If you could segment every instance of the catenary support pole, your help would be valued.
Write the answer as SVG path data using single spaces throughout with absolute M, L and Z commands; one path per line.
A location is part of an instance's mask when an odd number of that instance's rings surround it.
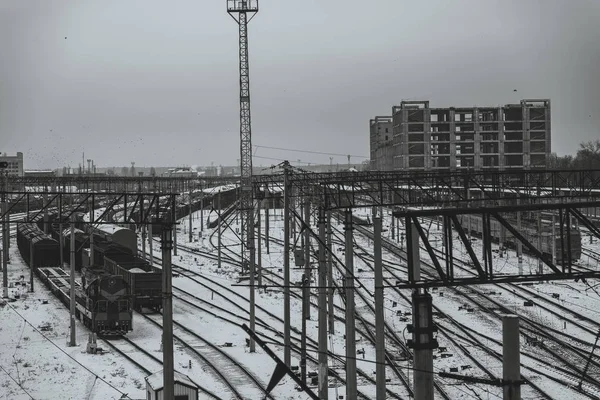
M 146 225 L 142 224 L 144 225 L 141 225 L 142 237 L 142 259 L 145 260 L 147 259 L 146 248 L 146 239 L 147 241 L 146 232 Z
M 385 371 L 385 334 L 384 297 L 383 278 L 381 232 L 382 230 L 382 222 L 380 217 L 373 217 L 374 229 L 374 267 L 375 273 L 374 277 L 375 291 L 375 315 L 376 337 L 376 400 L 385 400 L 386 396 Z
M 189 224 L 189 232 L 188 241 L 191 243 L 193 239 L 192 234 L 193 229 L 192 228 L 192 218 L 193 214 L 192 209 L 192 190 L 190 186 L 189 193 L 188 202 L 189 212 L 189 216 L 188 220 Z M 202 209 L 203 207 L 203 199 L 201 198 L 200 208 Z
M 355 315 L 354 292 L 354 262 L 353 239 L 353 233 L 352 210 L 347 210 L 345 214 L 345 256 L 346 268 L 344 272 L 346 304 L 345 326 L 346 340 L 346 392 L 348 400 L 356 400 L 357 396 L 356 346 L 355 341 Z
M 257 222 L 256 231 L 258 232 L 257 239 L 258 248 L 257 251 L 257 264 L 258 286 L 262 286 L 262 241 L 263 243 L 262 236 L 261 228 L 262 212 L 262 202 L 260 199 L 258 202 Z
M 95 219 L 95 217 L 93 205 L 93 201 L 89 204 L 90 214 L 90 224 L 89 229 L 90 227 L 89 236 L 89 242 L 90 246 L 89 251 L 89 259 L 90 267 L 94 268 L 93 267 L 95 262 L 94 257 L 94 225 L 93 223 Z
M 306 289 L 307 293 L 303 298 L 304 306 L 306 311 L 304 315 L 304 319 L 311 319 L 310 302 L 310 284 L 311 280 L 310 259 L 310 202 L 307 197 L 304 204 L 304 225 L 305 223 L 304 232 L 304 273 L 307 280 L 308 278 L 308 284 Z
M 219 270 L 221 268 L 222 252 L 222 240 L 221 235 L 222 237 L 221 224 L 222 222 L 221 217 L 222 213 L 221 212 L 221 191 L 219 191 L 217 197 L 217 201 L 218 205 L 217 210 L 217 221 L 218 249 L 218 264 L 217 266 Z
M 520 343 L 519 320 L 518 316 L 514 315 L 505 315 L 502 317 L 503 327 L 503 379 L 505 383 L 503 391 L 503 400 L 521 400 L 520 379 Z
M 154 241 L 153 240 L 153 225 L 154 224 L 150 223 L 147 226 L 148 234 L 148 238 L 149 258 L 150 266 L 154 266 L 153 246 Z
M 35 259 L 35 255 L 33 242 L 30 242 L 30 283 L 29 292 L 34 292 L 34 279 Z
M 8 281 L 7 268 L 8 270 L 7 264 L 6 255 L 8 251 L 7 241 L 6 239 L 8 235 L 7 234 L 5 226 L 6 217 L 5 212 L 6 214 L 6 202 L 2 201 L 0 209 L 3 215 L 4 215 L 2 223 L 2 232 L 3 236 L 2 243 L 2 251 L 1 258 L 2 262 L 3 278 L 3 297 L 6 298 L 8 297 Z
M 76 324 L 75 326 L 76 318 L 76 304 L 75 281 L 75 256 L 76 252 L 75 243 L 75 215 L 74 212 L 71 216 L 70 231 L 70 339 L 69 346 L 76 346 Z
M 204 215 L 203 211 L 204 207 L 204 195 L 202 191 L 201 194 L 201 198 L 200 217 L 200 231 L 203 232 L 204 228 Z M 220 191 L 219 194 L 220 196 Z
M 537 247 L 540 252 L 542 251 L 542 213 L 540 210 L 537 214 Z M 542 260 L 538 257 L 538 274 L 543 274 L 543 264 Z M 540 196 L 538 193 L 538 197 Z M 539 194 L 539 189 L 538 192 Z
M 334 335 L 335 331 L 335 318 L 334 295 L 334 289 L 332 261 L 332 226 L 331 224 L 332 220 L 331 211 L 327 211 L 326 235 L 327 257 L 326 261 L 327 279 L 327 284 L 328 288 L 327 292 L 328 300 L 328 317 L 329 333 Z
M 173 245 L 172 240 L 172 231 L 173 227 L 169 220 L 162 225 L 161 240 L 162 262 L 162 269 L 163 275 L 162 280 L 163 302 L 163 333 L 162 337 L 163 349 L 163 365 L 164 399 L 174 399 L 174 369 L 173 346 L 173 325 L 172 292 L 172 276 L 171 253 Z
M 517 240 L 517 247 L 516 252 L 518 260 L 518 271 L 519 275 L 523 275 L 523 264 L 522 249 L 522 245 L 521 241 Z M 519 210 L 517 213 L 517 229 L 520 233 L 521 231 L 521 213 Z M 520 205 L 520 195 L 517 191 L 517 201 L 516 199 L 517 206 Z
M 173 255 L 176 256 L 177 256 L 177 234 L 178 228 L 177 221 L 175 215 L 175 210 L 173 210 L 173 216 L 172 218 L 174 222 L 174 224 L 172 228 L 173 236 Z
M 60 196 L 59 199 L 59 237 L 60 259 L 60 264 L 61 268 L 65 269 L 64 262 L 64 252 L 65 248 L 64 239 L 63 225 L 62 220 L 63 222 L 62 205 L 62 196 Z
M 284 170 L 284 232 L 284 284 L 284 362 L 288 367 L 291 366 L 291 348 L 290 331 L 291 327 L 290 320 L 291 315 L 290 304 L 290 222 L 290 204 L 289 194 L 290 188 L 288 175 L 289 173 L 287 167 Z
M 256 260 L 255 239 L 254 212 L 246 213 L 247 221 L 247 244 L 249 252 L 249 268 L 250 279 L 249 281 L 250 285 L 249 318 L 250 316 L 249 324 L 250 330 L 255 331 L 255 304 L 256 282 Z M 255 352 L 255 342 L 254 338 L 250 338 L 250 353 Z
M 46 235 L 49 231 L 48 226 L 48 210 L 47 197 L 47 193 L 48 189 L 47 186 L 44 186 L 43 201 L 44 208 L 43 221 L 43 230 Z
M 414 289 L 412 294 L 413 310 L 413 337 L 411 345 L 414 349 L 414 367 L 413 388 L 415 400 L 434 400 L 433 362 L 433 349 L 437 347 L 437 343 L 432 335 L 433 330 L 432 313 L 432 302 L 431 295 L 418 289 Z M 410 245 L 411 263 L 410 267 L 415 281 L 420 280 L 419 234 L 416 226 L 412 223 L 406 223 L 407 235 L 407 250 Z
M 301 378 L 302 382 L 307 382 L 307 370 L 306 366 L 307 354 L 306 355 L 307 349 L 307 324 L 306 322 L 307 308 L 305 299 L 309 296 L 308 291 L 308 287 L 309 283 L 308 278 L 305 273 L 302 276 L 302 295 L 301 318 L 301 358 L 300 362 Z
M 318 380 L 319 390 L 319 398 L 323 400 L 328 400 L 328 362 L 327 358 L 328 354 L 327 335 L 327 280 L 326 249 L 325 243 L 326 237 L 326 226 L 325 214 L 323 208 L 319 208 L 318 221 L 319 232 L 318 269 L 318 305 L 319 309 L 318 314 L 318 338 L 319 354 L 318 358 L 319 362 Z
M 270 201 L 268 200 L 264 202 L 266 206 L 265 211 L 265 234 L 266 238 L 265 242 L 266 254 L 270 254 L 270 228 L 269 213 Z
M 552 258 L 552 262 L 555 266 L 556 265 L 557 259 L 556 255 L 557 251 L 556 244 L 556 215 L 555 210 L 552 210 Z

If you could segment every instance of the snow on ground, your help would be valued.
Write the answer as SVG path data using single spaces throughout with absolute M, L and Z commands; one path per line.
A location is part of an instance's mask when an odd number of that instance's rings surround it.
M 10 247 L 9 284 L 14 286 L 9 289 L 9 297 L 20 296 L 16 301 L 4 303 L 0 308 L 0 366 L 0 399 L 28 399 L 32 397 L 36 399 L 119 399 L 123 393 L 138 393 L 137 399 L 142 397 L 145 389 L 144 374 L 132 366 L 128 366 L 119 355 L 108 353 L 101 355 L 90 355 L 85 352 L 88 335 L 87 330 L 80 322 L 76 323 L 77 339 L 77 347 L 67 347 L 69 328 L 69 312 L 59 300 L 36 278 L 34 282 L 35 293 L 29 293 L 28 289 L 14 284 L 22 282 L 22 275 L 29 284 L 29 269 L 22 260 L 13 240 Z

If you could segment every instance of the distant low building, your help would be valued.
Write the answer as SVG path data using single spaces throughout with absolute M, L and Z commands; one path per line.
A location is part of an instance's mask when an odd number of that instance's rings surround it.
M 25 177 L 32 178 L 51 177 L 55 177 L 56 175 L 56 171 L 52 170 L 25 170 L 23 176 Z
M 15 156 L 10 156 L 6 153 L 0 154 L 0 162 L 8 162 L 8 167 L 0 171 L 2 174 L 6 173 L 10 176 L 14 176 L 23 177 L 23 152 L 17 152 Z
M 164 171 L 163 176 L 168 177 L 174 177 L 191 178 L 195 178 L 199 175 L 197 171 L 192 169 L 188 167 L 184 167 L 182 168 L 169 168 L 165 173 Z

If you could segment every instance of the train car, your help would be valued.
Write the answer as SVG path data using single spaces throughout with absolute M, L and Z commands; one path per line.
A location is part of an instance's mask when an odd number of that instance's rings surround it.
M 108 273 L 122 276 L 125 281 L 129 285 L 133 302 L 134 309 L 141 312 L 143 308 L 147 308 L 158 311 L 162 308 L 162 272 L 153 270 L 147 261 L 126 252 L 113 252 L 104 256 L 104 268 Z
M 86 269 L 83 275 L 84 284 L 83 287 L 88 303 L 86 309 L 89 311 L 84 320 L 86 320 L 92 330 L 100 335 L 123 335 L 133 329 L 133 311 L 131 301 L 131 294 L 129 286 L 122 276 L 110 274 L 103 270 Z
M 136 253 L 138 248 L 137 235 L 132 229 L 121 227 L 117 225 L 109 224 L 102 224 L 94 229 L 94 233 L 101 237 L 105 240 L 109 242 L 113 242 L 129 249 L 132 253 Z
M 132 312 L 129 289 L 128 285 L 121 276 L 104 273 L 96 273 L 95 277 L 88 276 L 84 290 L 77 283 L 75 288 L 77 315 L 91 330 L 101 335 L 114 335 L 123 334 L 132 329 Z M 59 299 L 68 307 L 70 296 L 70 277 L 60 266 L 60 247 L 57 241 L 41 231 L 35 223 L 20 223 L 17 230 L 17 245 L 23 259 Z
M 538 248 L 538 240 L 541 240 L 541 247 L 537 249 L 552 259 L 553 245 L 556 252 L 556 263 L 561 264 L 564 256 L 565 261 L 568 257 L 568 245 L 566 242 L 563 250 L 559 234 L 560 227 L 555 228 L 555 235 L 553 235 L 551 226 L 547 223 L 542 225 L 542 230 L 539 231 L 536 224 L 532 224 L 522 221 L 520 233 L 534 246 Z M 482 227 L 482 220 L 480 215 L 457 215 L 458 219 L 465 230 L 476 236 L 481 237 Z M 571 260 L 576 262 L 581 256 L 581 232 L 577 229 L 571 227 L 569 238 L 570 238 Z M 490 229 L 491 235 L 494 241 L 499 242 L 501 234 L 501 224 L 492 217 Z M 505 246 L 512 248 L 516 248 L 517 241 L 510 232 L 505 231 Z M 511 224 L 516 227 L 516 222 L 511 220 Z M 523 251 L 527 253 L 527 249 L 523 246 Z
M 101 336 L 124 335 L 133 329 L 133 317 L 131 305 L 129 298 L 127 285 L 120 276 L 114 276 L 98 271 L 89 270 L 85 272 L 82 279 L 85 282 L 83 286 L 75 281 L 76 317 L 82 321 L 87 328 Z M 70 307 L 70 277 L 63 269 L 56 267 L 45 267 L 38 270 L 39 277 L 60 300 L 66 307 Z
M 46 266 L 55 266 L 60 264 L 60 247 L 57 241 L 45 234 L 40 230 L 36 224 L 32 223 L 19 223 L 17 227 L 17 246 L 25 262 L 30 266 L 38 268 Z M 33 255 L 33 266 L 30 260 Z

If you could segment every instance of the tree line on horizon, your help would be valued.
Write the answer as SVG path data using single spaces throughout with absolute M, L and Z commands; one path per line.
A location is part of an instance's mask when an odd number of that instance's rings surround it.
M 547 168 L 554 169 L 600 169 L 600 140 L 594 140 L 580 143 L 580 147 L 575 155 L 576 156 L 571 155 L 559 156 L 555 153 L 551 153 Z

